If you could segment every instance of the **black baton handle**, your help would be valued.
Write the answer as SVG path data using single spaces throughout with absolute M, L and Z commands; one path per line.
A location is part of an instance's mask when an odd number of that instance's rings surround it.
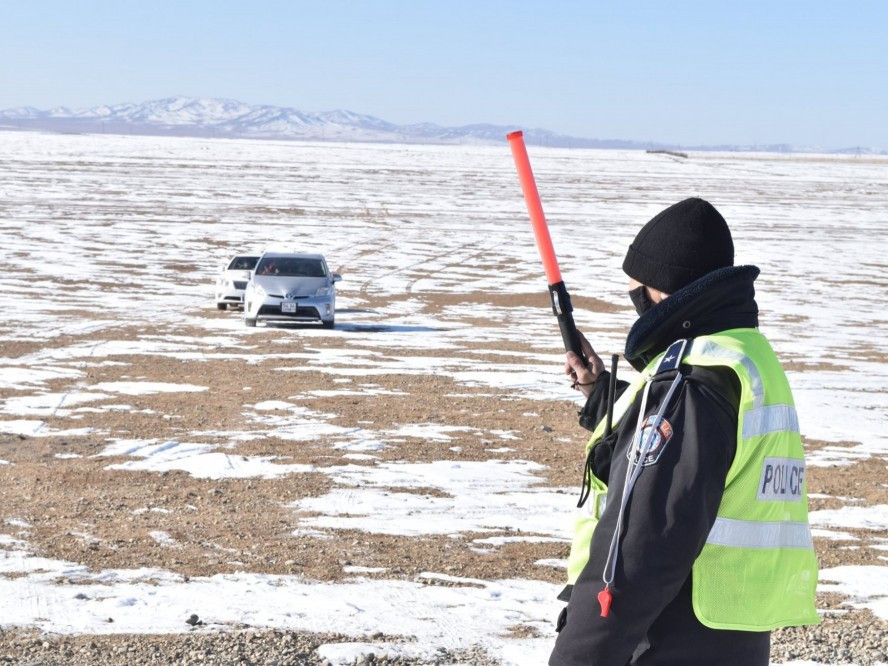
M 572 351 L 582 359 L 583 363 L 587 365 L 587 359 L 582 350 L 579 335 L 572 314 L 573 309 L 567 289 L 563 281 L 548 285 L 553 311 L 557 319 L 566 351 Z

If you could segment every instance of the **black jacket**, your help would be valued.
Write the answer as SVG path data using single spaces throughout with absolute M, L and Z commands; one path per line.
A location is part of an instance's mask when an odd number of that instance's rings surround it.
M 549 661 L 550 666 L 703 665 L 768 666 L 770 632 L 745 632 L 708 629 L 697 620 L 691 604 L 691 568 L 702 549 L 716 517 L 728 470 L 735 454 L 740 385 L 734 372 L 726 368 L 682 365 L 682 378 L 664 415 L 673 432 L 655 463 L 644 467 L 632 492 L 624 517 L 609 617 L 601 618 L 597 595 L 604 587 L 602 577 L 619 509 L 631 444 L 641 403 L 640 393 L 609 441 L 601 441 L 593 448 L 592 471 L 609 486 L 607 504 L 593 538 L 589 561 L 571 590 L 564 623 Z M 678 291 L 640 317 L 628 335 L 625 356 L 639 370 L 676 340 L 738 328 L 757 327 L 758 321 L 753 284 L 759 269 L 748 266 L 719 269 Z M 603 372 L 580 415 L 581 424 L 590 430 L 605 415 L 608 375 Z M 656 413 L 677 372 L 673 370 L 657 375 L 652 379 L 645 417 Z

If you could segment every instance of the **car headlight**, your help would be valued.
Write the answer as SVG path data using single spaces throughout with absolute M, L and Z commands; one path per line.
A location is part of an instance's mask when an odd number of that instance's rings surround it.
M 263 297 L 266 296 L 266 292 L 261 285 L 251 282 L 247 287 L 252 289 L 254 294 L 259 297 Z
M 316 291 L 315 296 L 326 296 L 331 294 L 332 292 L 332 288 L 330 287 L 323 287 L 321 288 L 320 288 Z

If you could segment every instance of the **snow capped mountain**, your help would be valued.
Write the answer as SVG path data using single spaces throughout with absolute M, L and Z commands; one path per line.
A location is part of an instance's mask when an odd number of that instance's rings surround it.
M 236 100 L 177 96 L 138 104 L 127 103 L 72 110 L 62 106 L 44 111 L 28 106 L 0 110 L 0 129 L 15 129 L 65 132 L 229 137 L 238 138 L 452 144 L 467 143 L 502 143 L 506 134 L 517 127 L 486 124 L 473 124 L 460 127 L 444 127 L 430 123 L 397 125 L 379 118 L 346 110 L 337 110 L 315 113 L 268 105 L 250 105 Z M 528 144 L 555 147 L 635 149 L 751 150 L 766 152 L 824 152 L 816 148 L 800 148 L 782 144 L 770 146 L 681 146 L 624 140 L 603 140 L 573 137 L 538 128 L 523 130 Z M 879 153 L 868 149 L 856 148 L 838 152 Z
M 88 109 L 71 109 L 59 106 L 44 112 L 29 106 L 0 111 L 0 123 L 8 127 L 62 131 L 103 132 L 151 134 L 169 133 L 201 136 L 205 135 L 278 139 L 314 139 L 335 138 L 343 140 L 372 141 L 421 140 L 423 135 L 407 136 L 399 126 L 375 117 L 342 110 L 314 113 L 267 105 L 250 105 L 234 100 L 177 96 L 138 104 L 104 105 Z
M 45 113 L 31 106 L 23 106 L 0 111 L 0 118 L 7 117 L 6 114 L 10 117 L 19 118 L 29 118 L 36 117 L 43 113 Z
M 87 109 L 73 109 L 57 107 L 44 112 L 29 106 L 0 110 L 0 128 L 73 132 L 153 134 L 254 138 L 422 143 L 501 143 L 507 133 L 516 128 L 486 124 L 476 124 L 459 127 L 444 127 L 431 123 L 424 123 L 400 126 L 376 117 L 347 110 L 337 110 L 315 113 L 268 105 L 250 105 L 234 100 L 178 96 L 137 104 L 103 105 Z M 524 130 L 528 144 L 567 147 L 646 148 L 650 145 L 626 141 L 601 141 L 564 136 L 541 129 Z

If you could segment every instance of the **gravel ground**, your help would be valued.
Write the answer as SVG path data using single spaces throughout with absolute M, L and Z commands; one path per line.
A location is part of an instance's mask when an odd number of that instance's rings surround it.
M 330 663 L 315 653 L 319 645 L 359 640 L 340 635 L 277 631 L 194 632 L 180 635 L 78 636 L 51 636 L 32 631 L 8 631 L 0 631 L 0 664 L 20 664 L 24 666 L 135 666 L 165 664 L 185 664 L 257 666 L 325 666 Z M 821 626 L 785 629 L 774 632 L 772 640 L 772 663 L 777 664 L 798 661 L 808 661 L 825 664 L 853 664 L 857 666 L 875 666 L 888 663 L 888 632 L 885 624 L 866 611 L 825 616 Z M 368 652 L 354 661 L 355 665 L 384 664 L 395 666 L 496 666 L 501 662 L 479 649 L 456 653 L 443 650 L 431 661 Z M 395 637 L 376 635 L 365 637 L 366 641 L 395 641 Z
M 835 615 L 826 615 L 819 626 L 796 628 L 788 628 L 777 631 L 772 635 L 771 660 L 776 664 L 792 661 L 810 661 L 829 664 L 853 664 L 857 666 L 872 666 L 888 663 L 888 624 L 875 618 L 870 612 L 866 611 Z
M 325 666 L 330 663 L 314 654 L 319 645 L 356 640 L 341 635 L 257 630 L 219 633 L 197 632 L 173 636 L 157 635 L 101 636 L 49 636 L 30 631 L 0 632 L 0 664 L 20 664 L 24 666 L 135 666 L 166 664 L 182 664 L 258 666 Z M 436 658 L 430 660 L 406 659 L 402 657 L 368 653 L 356 659 L 356 665 L 383 664 L 394 666 L 442 666 L 449 665 L 496 666 L 499 662 L 480 650 L 470 650 L 456 653 L 440 649 Z M 381 640 L 382 635 L 373 635 L 366 640 Z M 387 635 L 384 640 L 393 641 Z

